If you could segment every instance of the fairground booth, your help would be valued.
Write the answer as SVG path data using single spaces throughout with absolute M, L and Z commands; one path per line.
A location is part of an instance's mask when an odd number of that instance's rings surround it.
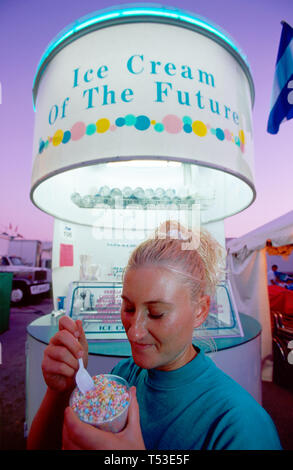
M 54 217 L 54 230 L 52 267 L 54 312 L 31 323 L 28 328 L 26 421 L 28 428 L 46 390 L 41 371 L 42 352 L 58 327 L 58 317 L 63 314 L 81 319 L 89 344 L 89 373 L 107 372 L 122 358 L 132 354 L 120 317 L 122 274 L 132 249 L 152 234 L 155 228 L 167 220 L 179 221 L 185 227 L 195 229 L 206 228 L 225 246 L 224 220 L 248 207 L 255 200 L 252 113 L 254 98 L 254 86 L 247 58 L 229 35 L 211 22 L 179 9 L 139 4 L 99 11 L 78 20 L 64 29 L 48 46 L 40 60 L 33 84 L 33 102 L 35 114 L 31 200 L 39 209 Z M 261 326 L 252 311 L 240 311 L 235 301 L 229 279 L 226 275 L 219 284 L 206 324 L 194 331 L 194 341 L 201 344 L 216 363 L 244 387 L 260 402 Z

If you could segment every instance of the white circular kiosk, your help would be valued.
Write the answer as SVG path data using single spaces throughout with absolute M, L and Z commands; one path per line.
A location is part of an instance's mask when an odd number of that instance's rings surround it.
M 98 13 L 74 23 L 58 36 L 46 50 L 39 65 L 33 86 L 33 97 L 36 114 L 34 138 L 31 198 L 38 207 L 57 218 L 85 225 L 95 224 L 96 210 L 101 202 L 99 198 L 83 200 L 84 196 L 94 196 L 104 186 L 116 187 L 121 190 L 128 186 L 155 189 L 157 184 L 164 189 L 173 188 L 180 197 L 183 193 L 202 205 L 202 223 L 221 220 L 246 208 L 253 202 L 255 195 L 253 176 L 253 143 L 251 115 L 254 97 L 253 81 L 245 57 L 229 38 L 217 28 L 202 20 L 175 9 L 137 7 Z
M 33 101 L 35 109 L 35 123 L 31 199 L 36 206 L 54 217 L 53 261 L 52 266 L 54 306 L 58 308 L 58 298 L 66 297 L 66 314 L 73 314 L 76 308 L 86 311 L 95 310 L 90 292 L 87 307 L 75 304 L 74 294 L 78 288 L 120 282 L 122 270 L 133 247 L 152 232 L 157 225 L 166 219 L 175 219 L 191 227 L 206 226 L 221 243 L 225 244 L 224 219 L 248 207 L 254 200 L 252 109 L 254 100 L 254 85 L 246 58 L 227 34 L 205 20 L 175 8 L 140 4 L 97 12 L 75 22 L 59 34 L 48 47 L 39 64 L 33 85 Z M 259 353 L 259 324 L 245 336 L 237 315 L 237 324 L 230 336 L 239 337 L 233 345 L 234 369 L 237 346 L 243 343 L 252 348 L 250 354 L 240 352 L 240 362 Z M 260 400 L 260 368 L 254 369 L 244 385 Z M 28 359 L 27 399 L 29 404 L 34 378 Z M 30 324 L 28 341 L 39 342 L 41 351 L 47 341 L 35 334 Z M 105 341 L 108 331 L 100 329 L 96 341 Z M 226 353 L 222 366 L 229 374 L 229 361 Z M 37 343 L 31 346 L 31 362 L 34 363 Z M 92 354 L 98 358 L 102 350 L 92 347 Z M 48 319 L 47 339 L 54 330 Z M 215 336 L 222 337 L 214 326 Z M 34 395 L 34 409 L 38 400 Z

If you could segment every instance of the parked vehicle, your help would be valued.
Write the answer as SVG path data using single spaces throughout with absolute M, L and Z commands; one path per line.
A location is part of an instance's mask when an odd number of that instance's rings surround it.
M 42 246 L 42 242 L 38 240 L 16 239 L 12 239 L 14 240 L 10 240 L 8 250 L 6 253 L 10 256 L 16 256 L 21 258 L 26 265 L 38 267 L 41 266 Z
M 49 292 L 51 288 L 50 273 L 50 269 L 29 266 L 25 264 L 21 257 L 17 256 L 4 255 L 0 255 L 0 272 L 13 272 L 13 280 L 11 298 L 11 303 L 15 305 L 23 303 L 29 300 L 30 297 L 43 293 Z

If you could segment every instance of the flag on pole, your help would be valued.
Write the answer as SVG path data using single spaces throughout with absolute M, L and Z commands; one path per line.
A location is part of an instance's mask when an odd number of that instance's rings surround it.
M 281 36 L 277 58 L 272 94 L 270 115 L 268 121 L 267 131 L 272 134 L 276 134 L 278 133 L 281 122 L 293 118 L 293 29 L 289 24 L 284 21 L 281 22 L 283 26 Z

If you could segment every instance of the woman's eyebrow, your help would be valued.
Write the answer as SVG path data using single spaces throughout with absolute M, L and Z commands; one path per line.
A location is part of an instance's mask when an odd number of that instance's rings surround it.
M 156 299 L 156 300 L 145 302 L 145 304 L 164 304 L 169 306 L 173 306 L 171 305 L 173 304 L 160 299 Z M 124 295 L 121 295 L 121 297 L 122 299 L 127 301 L 131 303 L 133 302 Z
M 146 302 L 146 304 L 157 304 L 157 303 L 171 306 L 173 304 L 159 299 L 157 300 Z

